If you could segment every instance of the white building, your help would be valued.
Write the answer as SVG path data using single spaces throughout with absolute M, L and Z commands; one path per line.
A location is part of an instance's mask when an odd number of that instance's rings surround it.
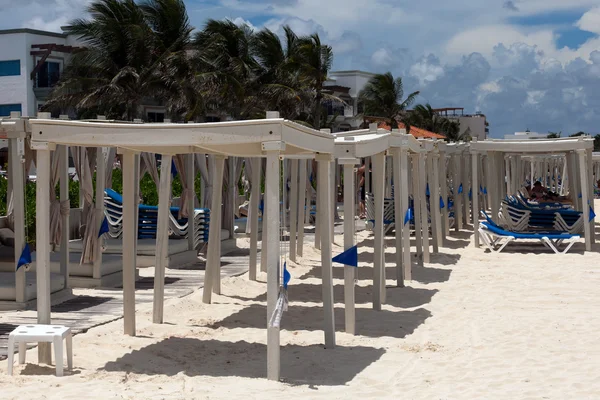
M 11 111 L 19 111 L 24 116 L 34 116 L 42 105 L 51 89 L 57 82 L 72 52 L 76 49 L 74 41 L 65 34 L 28 29 L 12 29 L 8 30 L 0 30 L 0 117 L 8 116 Z
M 478 140 L 485 140 L 489 133 L 489 124 L 484 114 L 477 112 L 474 114 L 464 114 L 464 108 L 459 108 L 452 107 L 448 108 L 441 108 L 432 110 L 439 115 L 452 120 L 459 122 L 461 135 L 465 133 Z
M 513 134 L 508 134 L 504 136 L 504 139 L 522 140 L 527 139 L 540 139 L 547 138 L 548 134 L 533 132 L 525 131 L 527 132 L 516 132 Z
M 19 111 L 24 116 L 35 116 L 45 102 L 50 91 L 58 81 L 73 52 L 77 51 L 77 42 L 74 37 L 63 33 L 48 32 L 24 28 L 18 29 L 0 30 L 0 118 L 9 116 L 11 111 Z M 156 102 L 148 100 L 143 107 L 147 122 L 162 122 L 165 117 L 165 108 Z
M 358 95 L 368 82 L 375 74 L 363 71 L 353 70 L 351 71 L 334 71 L 330 72 L 329 80 L 325 84 L 326 88 L 329 92 L 343 100 L 347 104 L 336 104 L 331 102 L 327 105 L 328 115 L 331 117 L 337 115 L 334 125 L 334 131 L 345 131 L 357 129 L 363 122 L 362 115 L 362 106 L 358 100 Z

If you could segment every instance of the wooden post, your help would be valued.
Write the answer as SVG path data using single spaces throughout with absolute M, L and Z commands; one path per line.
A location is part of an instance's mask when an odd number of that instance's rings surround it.
M 421 218 L 423 249 L 423 263 L 430 263 L 429 235 L 429 227 L 427 206 L 425 196 L 425 160 L 426 154 L 425 152 L 421 152 L 418 159 L 419 161 L 419 170 L 420 192 L 421 199 L 420 203 L 421 211 Z
M 61 215 L 61 227 L 60 262 L 60 271 L 64 281 L 64 287 L 66 288 L 70 287 L 69 280 L 70 271 L 69 268 L 69 235 L 70 231 L 69 216 L 70 212 Z M 60 191 L 60 195 L 61 209 L 63 202 L 69 202 L 69 184 L 68 169 L 69 153 L 68 146 L 64 145 L 57 146 L 57 151 L 60 155 L 59 173 Z
M 212 170 L 213 187 L 211 203 L 211 215 L 209 227 L 209 244 L 207 254 L 207 260 L 205 272 L 205 277 L 203 293 L 203 303 L 210 304 L 214 288 L 220 280 L 218 282 L 215 275 L 220 275 L 220 262 L 219 243 L 221 240 L 221 230 L 222 188 L 224 167 L 225 157 L 221 155 L 214 155 L 215 166 Z
M 586 150 L 576 150 L 579 157 L 579 168 L 582 198 L 582 207 L 584 222 L 585 246 L 587 251 L 591 251 L 592 247 L 592 241 L 591 230 L 593 229 L 593 225 L 589 221 L 590 217 L 589 194 L 589 188 L 588 173 L 586 161 Z
M 24 178 L 24 171 L 20 156 L 18 156 L 18 140 L 23 141 L 25 137 L 25 132 L 11 133 L 8 140 L 9 144 L 9 149 L 10 175 L 9 182 L 12 182 L 14 227 L 15 245 L 14 243 L 15 269 L 26 242 L 25 231 L 25 201 Z M 26 301 L 26 271 L 24 266 L 15 271 L 16 297 L 16 302 L 23 303 Z
M 323 189 L 319 182 L 319 178 L 321 177 L 321 173 L 320 169 L 321 167 L 321 163 L 318 163 L 317 168 L 317 180 L 316 203 L 315 226 L 315 249 L 320 250 L 321 248 L 321 221 L 323 214 L 321 209 L 322 197 Z
M 296 262 L 297 227 L 298 225 L 297 217 L 298 205 L 298 172 L 299 160 L 291 159 L 291 179 L 290 198 L 289 202 L 290 206 L 289 223 L 290 240 L 289 245 L 289 257 L 291 261 Z
M 49 214 L 50 216 L 50 200 L 48 192 L 50 185 L 50 144 L 44 144 L 37 147 L 37 157 L 36 214 L 36 236 L 38 239 L 36 243 L 37 317 L 37 323 L 46 325 L 51 324 L 51 293 L 50 270 L 50 246 L 48 238 L 50 237 Z M 51 348 L 50 343 L 38 343 L 38 358 L 40 363 L 51 364 Z M 18 187 L 18 182 L 16 182 L 14 187 Z
M 331 181 L 330 202 L 329 202 L 331 209 L 331 222 L 333 228 L 335 225 L 335 217 L 337 213 L 337 181 L 336 177 L 337 173 L 337 167 L 335 159 L 330 163 L 331 175 Z M 334 244 L 334 235 L 332 232 L 331 239 L 331 243 Z
M 97 149 L 96 156 L 96 178 L 95 209 L 96 227 L 94 233 L 94 240 L 96 240 L 96 253 L 94 254 L 93 267 L 93 279 L 101 279 L 102 252 L 103 242 L 103 236 L 98 236 L 104 217 L 104 190 L 106 178 L 106 148 L 102 147 Z
M 310 212 L 310 201 L 306 205 L 307 190 L 306 192 L 307 170 L 307 160 L 299 160 L 299 199 L 297 233 L 298 237 L 297 242 L 297 255 L 302 258 L 303 254 L 304 234 L 305 220 L 305 213 L 307 216 Z
M 165 273 L 165 269 L 168 262 L 168 256 L 169 224 L 171 181 L 171 175 L 172 155 L 162 154 L 160 173 L 159 192 L 159 201 L 155 258 L 154 294 L 153 303 L 153 323 L 163 324 L 163 319 L 164 295 Z M 189 224 L 190 219 L 188 219 L 188 230 L 193 229 L 193 223 Z
M 442 237 L 443 239 L 442 246 L 446 239 L 449 234 L 449 228 L 448 193 L 447 170 L 446 164 L 447 162 L 446 153 L 441 151 L 439 162 L 440 173 L 440 177 L 441 195 L 445 206 L 442 212 Z
M 136 187 L 139 186 L 137 181 L 135 164 L 136 156 L 133 152 L 124 150 L 122 159 L 123 163 L 122 167 L 123 175 L 123 249 L 135 249 L 137 241 L 137 231 L 138 221 L 136 217 L 139 199 L 136 196 Z M 132 336 L 136 336 L 135 305 L 135 287 L 136 255 L 136 251 L 125 251 L 123 254 L 123 296 L 124 318 L 124 334 Z
M 355 179 L 354 166 L 359 163 L 359 159 L 340 159 L 339 163 L 343 165 L 344 171 L 343 181 L 344 193 L 344 250 L 348 250 L 354 246 L 355 226 Z M 344 289 L 345 311 L 345 328 L 346 332 L 354 335 L 356 333 L 355 320 L 355 291 L 354 287 L 355 273 L 355 266 L 344 265 Z
M 266 162 L 265 164 L 265 191 L 263 195 L 263 207 L 262 222 L 261 227 L 262 225 L 261 240 L 261 264 L 260 268 L 261 272 L 267 273 L 267 260 L 266 255 L 268 251 L 268 241 L 267 241 L 269 225 L 265 219 L 265 211 L 269 205 L 267 204 L 268 200 L 266 194 Z M 262 158 L 261 163 L 262 165 Z
M 479 180 L 478 182 L 479 174 L 478 168 L 479 162 L 479 158 L 477 153 L 473 152 L 472 155 L 472 182 L 473 193 L 472 200 L 473 204 L 472 208 L 473 208 L 472 214 L 474 234 L 474 246 L 478 248 L 480 244 L 479 243 L 479 235 L 478 231 L 479 227 L 479 214 L 480 210 L 479 203 Z
M 404 254 L 403 237 L 404 218 L 403 203 L 401 199 L 406 191 L 402 185 L 401 170 L 401 148 L 394 148 L 392 158 L 394 189 L 394 204 L 395 222 L 394 220 L 395 228 L 396 262 L 396 283 L 398 287 L 404 287 L 403 252 Z
M 251 228 L 250 233 L 250 251 L 249 274 L 249 279 L 256 282 L 257 272 L 257 258 L 258 234 L 259 206 L 261 194 L 260 188 L 261 186 L 261 170 L 262 158 L 256 158 L 252 160 L 251 192 L 250 205 L 251 212 L 250 213 L 251 217 L 250 224 Z M 264 225 L 264 215 L 263 217 L 263 227 Z
M 455 221 L 455 231 L 458 232 L 463 228 L 463 214 L 462 197 L 462 193 L 459 194 L 459 190 L 461 183 L 461 163 L 460 156 L 457 152 L 453 156 L 454 176 L 453 183 L 454 187 L 453 189 L 454 199 Z
M 333 227 L 331 217 L 332 208 L 330 202 L 332 198 L 330 192 L 332 187 L 331 182 L 332 178 L 330 164 L 333 160 L 331 155 L 327 154 L 320 154 L 315 157 L 318 162 L 318 186 L 317 193 L 321 193 L 317 207 L 320 219 L 316 222 L 321 225 L 321 248 L 322 290 L 324 314 L 324 324 L 325 348 L 335 348 L 335 342 L 334 301 L 333 296 L 333 278 L 331 249 L 332 247 L 331 243 L 333 234 Z
M 266 153 L 265 201 L 266 207 L 263 217 L 263 242 L 268 242 L 267 250 L 263 250 L 262 257 L 266 259 L 267 271 L 267 313 L 266 317 L 267 327 L 267 377 L 271 380 L 279 380 L 280 374 L 280 328 L 270 326 L 269 322 L 276 308 L 279 291 L 279 241 L 280 219 L 279 204 L 280 182 L 280 173 L 279 150 L 266 150 L 263 142 L 263 148 Z M 265 224 L 267 227 L 268 236 L 265 238 L 264 229 Z
M 412 266 L 410 250 L 410 222 L 404 223 L 404 217 L 409 207 L 409 185 L 408 162 L 409 162 L 408 153 L 405 149 L 400 149 L 400 180 L 402 189 L 400 198 L 401 202 L 401 213 L 402 223 L 401 227 L 402 237 L 402 251 L 403 259 L 404 279 L 409 281 L 412 280 Z
M 195 154 L 187 154 L 185 157 L 186 180 L 190 198 L 188 204 L 188 244 L 188 250 L 192 251 L 196 250 L 195 239 L 196 230 L 195 215 L 195 203 L 196 198 L 195 189 L 195 170 L 194 166 Z M 166 255 L 168 258 L 168 249 Z
M 373 156 L 373 176 L 374 220 L 373 229 L 375 238 L 374 243 L 373 298 L 373 308 L 376 310 L 381 310 L 385 288 L 385 259 L 383 238 L 384 230 L 384 201 L 383 199 L 384 195 L 385 153 L 380 153 Z
M 430 185 L 430 194 L 431 192 L 430 206 L 432 222 L 432 235 L 434 239 L 434 252 L 439 253 L 439 247 L 443 245 L 442 229 L 441 222 L 440 194 L 439 175 L 439 153 L 435 152 L 428 158 L 431 160 L 432 182 Z
M 585 206 L 586 208 L 594 210 L 594 192 L 593 169 L 593 160 L 592 162 L 593 149 L 586 149 L 586 160 L 587 164 L 586 173 L 588 181 L 588 201 L 586 201 Z M 590 226 L 590 240 L 591 244 L 595 244 L 595 221 L 594 220 L 587 222 Z
M 422 264 L 423 260 L 423 238 L 421 214 L 421 209 L 420 204 L 422 200 L 419 175 L 419 154 L 411 154 L 412 164 L 412 175 L 413 212 L 415 231 L 416 253 L 420 263 Z

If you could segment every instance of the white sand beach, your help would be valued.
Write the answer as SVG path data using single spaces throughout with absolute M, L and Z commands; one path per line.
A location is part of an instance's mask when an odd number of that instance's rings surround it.
M 508 247 L 503 254 L 491 254 L 470 244 L 471 232 L 451 233 L 446 246 L 423 267 L 414 266 L 413 280 L 407 288 L 395 288 L 393 261 L 393 238 L 387 238 L 387 302 L 379 313 L 371 309 L 372 238 L 366 231 L 358 235 L 360 264 L 356 290 L 357 336 L 343 333 L 343 267 L 334 266 L 337 335 L 337 348 L 324 350 L 323 343 L 319 253 L 308 246 L 304 259 L 289 268 L 292 275 L 289 290 L 290 306 L 282 321 L 281 382 L 266 381 L 266 314 L 265 275 L 259 276 L 259 282 L 250 282 L 247 275 L 223 279 L 222 295 L 213 297 L 215 304 L 203 305 L 201 290 L 186 297 L 166 300 L 164 325 L 151 324 L 151 303 L 138 306 L 138 337 L 123 336 L 123 320 L 111 322 L 74 337 L 74 370 L 57 379 L 51 366 L 37 366 L 37 350 L 28 350 L 26 366 L 15 366 L 15 376 L 6 376 L 6 360 L 0 363 L 1 399 L 216 399 L 343 398 L 466 399 L 600 399 L 600 382 L 596 379 L 600 366 L 600 321 L 596 317 L 600 311 L 598 252 L 583 253 L 584 243 L 577 244 L 568 255 L 557 256 L 539 244 L 527 247 L 535 252 L 521 252 L 519 247 Z M 341 250 L 342 237 L 337 235 L 334 255 Z

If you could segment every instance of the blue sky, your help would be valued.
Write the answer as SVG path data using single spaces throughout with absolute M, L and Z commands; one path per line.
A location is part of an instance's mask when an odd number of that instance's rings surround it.
M 277 32 L 287 23 L 300 34 L 316 32 L 335 49 L 334 69 L 360 69 L 375 72 L 390 71 L 404 79 L 406 90 L 421 90 L 420 102 L 429 102 L 436 107 L 465 107 L 468 112 L 480 111 L 487 115 L 492 135 L 497 137 L 528 128 L 539 132 L 560 131 L 566 134 L 581 130 L 600 134 L 600 0 L 466 0 L 417 2 L 402 0 L 186 0 L 189 15 L 193 25 L 200 29 L 208 18 L 220 19 L 227 18 L 261 29 L 267 27 Z M 56 31 L 71 19 L 82 15 L 89 0 L 22 0 L 16 4 L 10 0 L 0 0 L 0 28 L 29 27 Z

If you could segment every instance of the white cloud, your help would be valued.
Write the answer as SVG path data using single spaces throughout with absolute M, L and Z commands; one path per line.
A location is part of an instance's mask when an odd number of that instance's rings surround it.
M 250 22 L 240 17 L 238 17 L 232 20 L 232 22 L 238 26 L 242 26 L 245 25 L 249 27 L 251 29 L 255 31 L 258 29 Z
M 600 7 L 596 7 L 586 12 L 576 24 L 576 26 L 583 30 L 594 33 L 600 34 Z

